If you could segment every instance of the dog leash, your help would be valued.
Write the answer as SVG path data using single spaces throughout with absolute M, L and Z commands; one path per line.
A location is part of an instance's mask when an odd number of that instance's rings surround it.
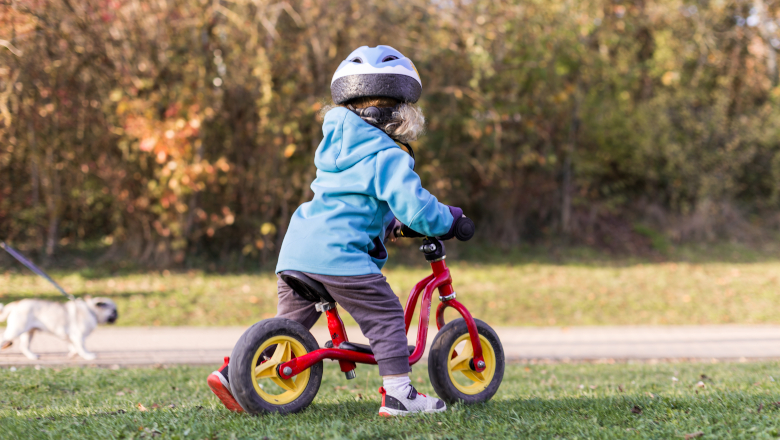
M 10 246 L 4 242 L 0 241 L 0 248 L 2 248 L 22 264 L 51 283 L 56 289 L 70 300 L 75 301 L 76 299 L 73 295 L 67 292 L 50 277 L 46 273 L 31 262 Z

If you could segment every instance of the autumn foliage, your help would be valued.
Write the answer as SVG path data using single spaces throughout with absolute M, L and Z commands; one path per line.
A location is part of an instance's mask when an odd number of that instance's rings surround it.
M 330 77 L 341 59 L 359 45 L 390 44 L 414 59 L 423 81 L 422 105 L 429 122 L 427 135 L 417 145 L 418 169 L 426 186 L 446 203 L 460 206 L 479 223 L 480 238 L 509 245 L 546 236 L 564 236 L 582 242 L 632 250 L 633 236 L 654 233 L 678 241 L 725 237 L 746 238 L 777 229 L 780 188 L 780 90 L 777 86 L 778 5 L 761 0 L 705 2 L 671 0 L 495 1 L 444 2 L 419 0 L 380 1 L 138 0 L 20 0 L 0 2 L 0 238 L 53 254 L 59 246 L 102 240 L 113 254 L 160 266 L 178 264 L 195 255 L 273 260 L 293 209 L 311 197 L 309 186 L 315 174 L 312 156 L 321 138 L 318 110 L 328 102 Z

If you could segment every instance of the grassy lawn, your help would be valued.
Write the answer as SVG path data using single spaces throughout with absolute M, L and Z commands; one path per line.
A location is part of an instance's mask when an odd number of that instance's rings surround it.
M 374 367 L 360 365 L 358 379 L 347 383 L 334 363 L 326 363 L 325 376 L 318 397 L 310 408 L 297 415 L 252 417 L 230 413 L 211 394 L 203 380 L 212 369 L 203 367 L 142 368 L 117 370 L 86 368 L 0 370 L 0 438 L 191 438 L 195 439 L 264 438 L 569 438 L 683 438 L 703 432 L 702 438 L 735 438 L 766 439 L 780 437 L 780 362 L 737 364 L 597 364 L 509 365 L 502 387 L 490 403 L 468 407 L 455 406 L 443 414 L 387 420 L 377 416 L 380 380 Z M 425 366 L 415 368 L 412 379 L 422 393 L 431 391 Z
M 456 291 L 475 316 L 485 319 L 492 325 L 547 326 L 630 324 L 663 324 L 780 323 L 780 260 L 742 254 L 733 262 L 708 261 L 707 251 L 695 251 L 686 261 L 656 263 L 648 260 L 627 261 L 620 258 L 586 254 L 556 262 L 519 251 L 503 256 L 479 255 L 455 255 L 449 260 Z M 247 325 L 274 315 L 276 306 L 276 277 L 270 272 L 224 275 L 195 271 L 177 273 L 159 272 L 133 272 L 99 276 L 87 271 L 53 272 L 54 277 L 67 289 L 77 295 L 105 295 L 113 298 L 119 303 L 120 325 Z M 62 298 L 47 282 L 23 268 L 14 267 L 0 274 L 0 302 L 4 303 L 27 297 Z M 390 265 L 385 274 L 394 290 L 404 302 L 411 287 L 430 272 L 424 265 L 408 266 Z

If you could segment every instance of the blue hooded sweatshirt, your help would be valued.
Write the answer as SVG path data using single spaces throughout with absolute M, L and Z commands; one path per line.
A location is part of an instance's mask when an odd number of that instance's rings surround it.
M 450 229 L 454 220 L 449 207 L 438 202 L 436 198 L 421 186 L 420 178 L 413 170 L 414 160 L 386 134 L 344 107 L 338 107 L 329 111 L 324 118 L 323 129 L 324 138 L 316 151 L 314 161 L 317 168 L 317 176 L 311 186 L 314 196 L 312 200 L 301 205 L 293 214 L 281 248 L 276 271 L 293 270 L 324 275 L 349 276 L 379 274 L 388 257 L 383 242 L 385 232 L 395 217 L 417 232 L 431 236 L 445 235 Z

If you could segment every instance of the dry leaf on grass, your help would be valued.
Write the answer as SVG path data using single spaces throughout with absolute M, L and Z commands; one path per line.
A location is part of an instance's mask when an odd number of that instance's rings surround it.
M 140 403 L 138 403 L 137 406 L 138 409 L 143 412 L 147 411 L 147 408 Z
M 705 434 L 701 431 L 697 432 L 688 434 L 685 435 L 685 440 L 689 440 L 701 437 Z
M 635 405 L 631 410 L 632 413 L 635 414 L 642 414 L 642 410 L 639 406 Z

